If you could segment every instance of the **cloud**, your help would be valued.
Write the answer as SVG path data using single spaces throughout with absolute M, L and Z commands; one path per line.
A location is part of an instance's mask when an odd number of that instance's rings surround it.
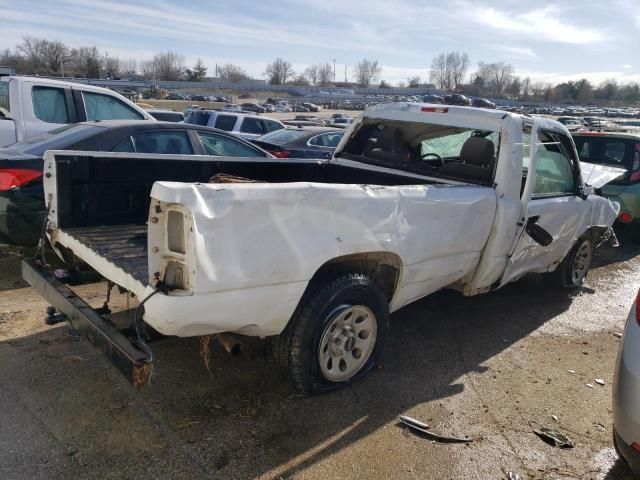
M 585 78 L 595 85 L 597 85 L 609 79 L 615 79 L 620 84 L 626 84 L 636 82 L 640 83 L 640 73 L 633 73 L 617 71 L 591 71 L 574 73 L 558 72 L 542 72 L 523 69 L 524 70 L 516 70 L 515 74 L 521 77 L 529 77 L 532 82 L 541 82 L 555 84 L 571 81 L 577 81 Z
M 481 24 L 489 26 L 495 29 L 526 37 L 534 37 L 538 39 L 567 44 L 590 44 L 605 41 L 605 36 L 600 30 L 573 25 L 560 20 L 562 11 L 555 5 L 550 5 L 545 7 L 528 11 L 523 13 L 508 13 L 492 8 L 487 8 L 480 6 L 472 7 L 470 14 L 472 19 Z
M 633 66 L 628 64 L 625 64 L 621 65 L 621 68 L 626 69 L 631 69 L 632 67 Z
M 507 57 L 514 59 L 522 59 L 523 57 L 529 59 L 537 59 L 538 56 L 531 48 L 527 47 L 503 46 L 496 46 L 495 49 L 502 52 Z

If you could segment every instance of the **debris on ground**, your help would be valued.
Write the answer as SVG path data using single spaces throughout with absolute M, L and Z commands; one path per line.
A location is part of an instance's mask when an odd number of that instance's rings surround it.
M 606 427 L 603 425 L 599 423 L 596 423 L 594 426 L 596 429 L 597 430 L 601 432 L 605 432 L 606 431 Z
M 558 422 L 558 417 L 555 415 L 551 415 L 551 418 L 556 422 Z
M 586 386 L 590 388 L 595 388 L 593 384 L 589 383 L 587 383 Z
M 577 372 L 574 370 L 567 370 L 567 372 L 571 374 L 575 374 Z
M 599 378 L 595 379 L 595 382 L 600 385 L 604 386 L 605 385 L 605 381 L 602 379 Z
M 503 468 L 503 471 L 505 475 L 505 479 L 508 480 L 524 480 L 524 477 L 517 473 L 512 471 L 505 471 Z
M 429 425 L 407 416 L 401 415 L 399 417 L 401 423 L 405 425 L 415 432 L 422 434 L 433 440 L 448 443 L 469 443 L 474 440 L 470 438 L 463 438 L 443 435 L 435 433 L 429 430 L 430 429 Z
M 551 429 L 547 427 L 541 426 L 538 428 L 536 428 L 533 423 L 535 422 L 530 422 L 530 426 L 532 427 L 534 433 L 540 437 L 544 441 L 550 445 L 560 448 L 573 448 L 574 445 L 571 439 L 566 435 L 556 430 Z
M 612 335 L 617 338 L 622 338 L 622 333 L 618 332 L 612 332 Z

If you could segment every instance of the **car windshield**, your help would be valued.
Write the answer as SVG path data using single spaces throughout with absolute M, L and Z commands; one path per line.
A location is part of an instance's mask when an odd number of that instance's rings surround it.
M 365 119 L 352 134 L 343 151 L 338 153 L 337 157 L 388 167 L 428 176 L 487 182 L 491 179 L 500 141 L 500 133 L 487 130 L 417 122 L 402 122 L 391 120 Z
M 46 150 L 65 149 L 76 143 L 92 136 L 105 127 L 96 125 L 80 124 L 69 124 L 35 136 L 9 146 L 7 148 L 21 153 L 39 156 L 43 155 Z
M 577 135 L 574 139 L 580 159 L 585 162 L 618 166 L 623 168 L 632 169 L 635 145 L 640 145 L 640 137 L 636 142 L 631 139 L 608 136 L 603 136 Z M 640 146 L 637 150 L 640 152 Z
M 266 134 L 258 138 L 260 139 L 258 140 L 270 143 L 276 145 L 282 145 L 299 139 L 309 135 L 309 132 L 303 129 L 281 129 Z

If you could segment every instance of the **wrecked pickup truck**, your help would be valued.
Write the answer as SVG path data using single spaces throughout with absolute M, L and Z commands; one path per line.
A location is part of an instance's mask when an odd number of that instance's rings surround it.
M 446 286 L 470 296 L 494 290 L 531 272 L 547 272 L 560 287 L 581 287 L 589 268 L 593 249 L 604 241 L 615 240 L 611 227 L 619 206 L 591 193 L 621 171 L 598 171 L 599 185 L 585 183 L 571 134 L 559 122 L 493 110 L 424 104 L 388 104 L 366 111 L 346 133 L 331 160 L 236 158 L 47 151 L 43 172 L 49 217 L 44 229 L 53 248 L 70 269 L 83 263 L 141 301 L 130 320 L 138 334 L 129 338 L 115 331 L 108 317 L 91 308 L 61 282 L 43 262 L 33 259 L 23 262 L 23 276 L 138 385 L 146 381 L 152 356 L 139 327 L 145 324 L 165 335 L 202 336 L 228 332 L 260 337 L 277 336 L 275 349 L 299 392 L 314 393 L 332 390 L 364 376 L 379 360 L 389 327 L 389 313 Z M 211 176 L 223 174 L 233 183 L 206 183 Z

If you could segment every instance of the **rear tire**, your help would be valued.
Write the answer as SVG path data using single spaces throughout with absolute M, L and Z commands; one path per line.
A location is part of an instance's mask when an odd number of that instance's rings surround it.
M 378 364 L 389 329 L 389 314 L 388 301 L 380 288 L 372 278 L 363 274 L 352 273 L 333 278 L 313 286 L 306 293 L 287 327 L 277 340 L 277 348 L 296 390 L 306 395 L 331 391 L 348 385 L 360 379 Z
M 593 252 L 593 245 L 589 237 L 582 236 L 578 240 L 555 271 L 551 274 L 555 284 L 565 288 L 578 288 L 583 285 L 588 273 L 591 264 Z

